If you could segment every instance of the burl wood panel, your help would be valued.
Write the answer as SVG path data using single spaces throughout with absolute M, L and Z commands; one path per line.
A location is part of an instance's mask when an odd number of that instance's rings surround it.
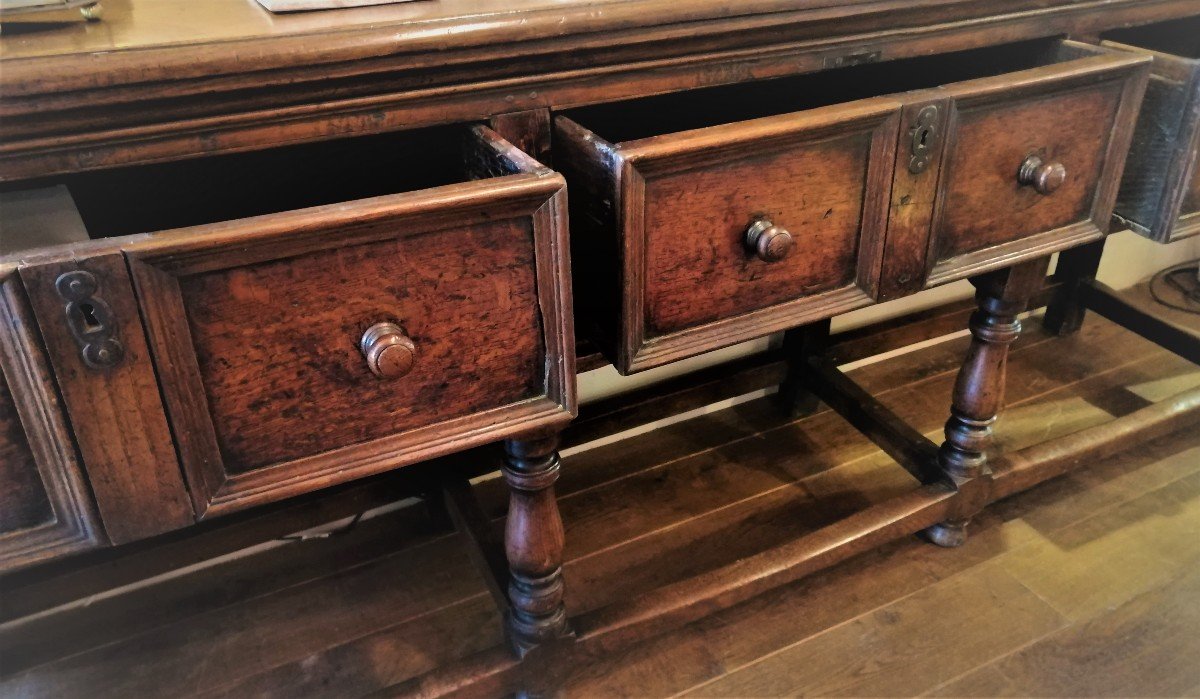
M 179 282 L 201 376 L 226 468 L 234 474 L 358 443 L 544 394 L 543 353 L 535 280 L 533 240 L 528 221 L 510 220 L 331 250 L 278 261 L 186 277 Z M 365 330 L 374 323 L 396 322 L 416 344 L 416 362 L 410 374 L 394 380 L 376 378 L 369 370 L 357 343 Z
M 646 179 L 645 207 L 647 336 L 652 337 L 856 283 L 858 272 L 857 260 L 871 138 L 869 131 L 813 143 L 788 144 L 770 153 L 702 170 L 673 173 Z M 785 259 L 766 263 L 745 249 L 745 230 L 758 218 L 765 218 L 787 229 L 796 241 Z
M 466 148 L 447 157 L 466 158 L 463 180 L 456 183 L 147 235 L 125 245 L 176 442 L 197 513 L 203 518 L 276 500 L 569 421 L 575 411 L 574 368 L 563 179 L 483 127 L 468 128 Z M 395 341 L 412 344 L 413 361 L 370 365 L 360 344 L 366 329 L 390 323 Z
M 30 528 L 53 520 L 53 513 L 32 452 L 17 413 L 15 401 L 3 373 L 0 373 L 0 534 Z
M 562 115 L 555 120 L 555 141 L 561 165 L 575 193 L 575 250 L 587 262 L 576 281 L 585 325 L 594 328 L 605 352 L 623 373 L 635 372 L 871 304 L 879 278 L 901 103 L 873 98 L 831 106 L 612 143 Z M 782 259 L 766 262 L 745 246 L 746 231 L 759 219 L 789 231 L 795 245 Z
M 1121 83 L 1109 83 L 1093 88 L 959 112 L 956 136 L 948 156 L 949 177 L 942 204 L 943 216 L 935 232 L 937 261 L 1070 225 L 1090 218 L 1121 96 Z M 1068 172 L 1065 184 L 1047 196 L 1019 183 L 1016 174 L 1023 160 L 1033 153 L 1047 161 L 1062 162 Z

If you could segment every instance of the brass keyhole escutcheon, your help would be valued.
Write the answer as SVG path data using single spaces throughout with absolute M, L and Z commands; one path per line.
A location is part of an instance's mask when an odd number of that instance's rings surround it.
M 911 132 L 909 171 L 913 174 L 919 174 L 925 171 L 933 161 L 935 147 L 938 143 L 939 137 L 938 127 L 939 111 L 936 105 L 927 105 L 919 111 Z

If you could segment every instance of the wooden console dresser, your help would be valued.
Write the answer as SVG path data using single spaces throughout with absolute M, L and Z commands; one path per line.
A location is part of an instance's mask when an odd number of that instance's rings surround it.
M 511 646 L 398 690 L 436 695 L 521 672 L 560 654 L 604 652 L 665 624 L 684 622 L 898 536 L 921 531 L 939 545 L 961 544 L 970 517 L 991 501 L 1050 477 L 1089 453 L 1195 421 L 1200 401 L 1194 392 L 1136 413 L 1105 431 L 989 463 L 990 430 L 1002 403 L 1005 357 L 1030 300 L 1054 298 L 1047 318 L 1062 333 L 1078 327 L 1110 221 L 1167 242 L 1196 232 L 1200 105 L 1196 45 L 1200 0 L 748 0 L 734 4 L 712 0 L 432 0 L 384 7 L 271 16 L 250 0 L 191 3 L 108 0 L 103 21 L 6 21 L 0 41 L 0 188 L 7 201 L 35 207 L 0 228 L 0 569 L 24 574 L 80 551 L 140 542 L 250 509 L 503 440 L 511 501 L 504 553 L 482 552 L 507 614 Z M 630 374 L 783 330 L 782 407 L 798 412 L 823 399 L 924 483 L 913 495 L 869 509 L 811 538 L 625 605 L 570 620 L 562 604 L 562 528 L 554 498 L 559 433 L 576 414 L 575 371 L 610 363 Z M 836 369 L 830 317 L 967 277 L 978 289 L 969 350 L 940 447 L 902 424 Z M 1194 359 L 1195 339 L 1169 337 Z M 1051 254 L 1062 252 L 1057 276 L 1046 279 Z

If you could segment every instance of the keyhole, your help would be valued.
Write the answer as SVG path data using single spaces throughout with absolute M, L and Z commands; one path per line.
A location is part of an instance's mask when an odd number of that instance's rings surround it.
M 104 327 L 95 314 L 95 307 L 89 303 L 84 302 L 79 304 L 79 307 L 83 321 L 85 333 L 91 334 L 102 331 Z
M 920 145 L 923 147 L 927 146 L 929 133 L 928 129 L 922 129 L 920 133 Z

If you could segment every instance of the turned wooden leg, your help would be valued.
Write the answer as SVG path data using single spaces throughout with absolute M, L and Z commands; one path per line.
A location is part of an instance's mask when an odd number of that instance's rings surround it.
M 965 543 L 967 522 L 989 501 L 990 472 L 987 462 L 987 451 L 992 443 L 992 428 L 1002 404 L 1009 347 L 1018 337 L 1022 326 L 1017 317 L 1025 308 L 1029 297 L 1043 285 L 1047 260 L 1041 259 L 971 279 L 977 289 L 976 298 L 978 309 L 970 319 L 972 341 L 954 387 L 950 417 L 945 427 L 946 439 L 938 452 L 938 466 L 960 493 L 949 519 L 926 530 L 927 539 L 940 546 L 953 547 Z
M 505 549 L 510 571 L 508 594 L 510 606 L 506 623 L 513 647 L 520 656 L 542 643 L 568 634 L 567 621 L 563 604 L 564 586 L 562 571 L 564 532 L 554 493 L 554 484 L 559 475 L 558 434 L 549 436 L 505 442 L 506 456 L 503 474 L 510 489 L 510 503 L 505 534 Z
M 1073 334 L 1079 330 L 1086 313 L 1080 290 L 1082 284 L 1095 279 L 1102 256 L 1106 239 L 1102 239 L 1061 253 L 1055 273 L 1054 278 L 1059 285 L 1048 305 L 1043 320 L 1043 326 L 1051 333 L 1058 336 Z

